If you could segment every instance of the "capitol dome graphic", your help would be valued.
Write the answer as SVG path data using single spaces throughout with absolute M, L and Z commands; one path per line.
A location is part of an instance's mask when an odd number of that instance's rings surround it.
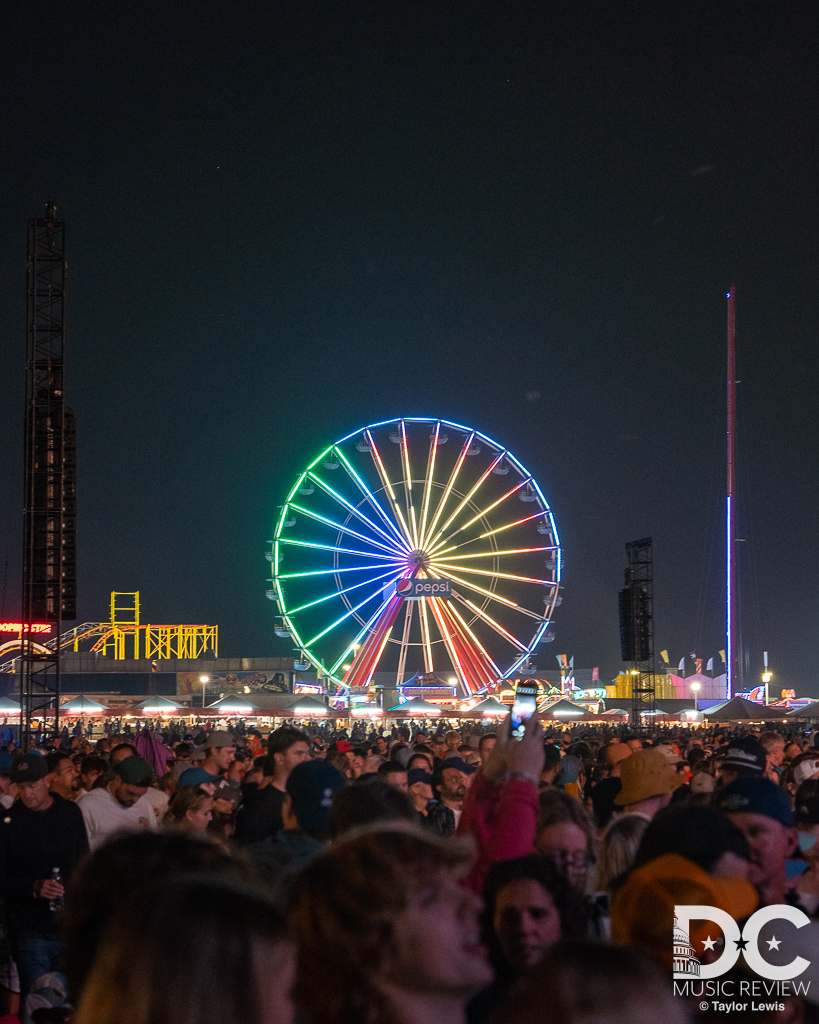
M 686 932 L 680 926 L 675 916 L 673 932 L 673 970 L 675 974 L 698 977 L 700 972 L 700 964 L 695 951 Z

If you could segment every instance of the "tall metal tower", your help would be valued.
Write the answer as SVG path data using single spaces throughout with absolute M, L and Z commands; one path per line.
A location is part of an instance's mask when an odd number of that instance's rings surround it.
M 727 294 L 727 471 L 726 534 L 727 553 L 726 562 L 726 695 L 729 700 L 741 688 L 741 665 L 739 655 L 740 618 L 739 613 L 739 596 L 737 572 L 736 523 L 736 373 L 735 350 L 735 288 L 731 287 Z
M 655 710 L 655 669 L 653 603 L 653 549 L 651 537 L 626 544 L 629 565 L 625 572 L 625 587 L 619 592 L 619 605 L 622 660 L 628 664 L 632 682 L 631 724 L 640 725 L 642 713 Z
M 76 618 L 76 435 L 74 415 L 64 404 L 65 312 L 65 222 L 57 218 L 55 205 L 47 203 L 44 217 L 28 221 L 26 384 L 25 401 L 23 576 L 22 622 L 23 628 L 20 687 L 21 709 L 21 743 L 27 742 L 34 713 L 54 709 L 58 727 L 60 685 L 59 642 L 62 620 Z M 44 620 L 54 624 L 54 650 L 46 649 L 36 643 L 30 625 Z

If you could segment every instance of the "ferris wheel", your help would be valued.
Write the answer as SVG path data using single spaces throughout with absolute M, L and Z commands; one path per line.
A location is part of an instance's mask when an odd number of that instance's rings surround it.
M 466 694 L 473 694 L 522 669 L 540 643 L 554 639 L 549 626 L 560 600 L 561 552 L 553 514 L 537 482 L 509 450 L 475 429 L 436 418 L 402 418 L 369 425 L 326 447 L 299 476 L 280 511 L 268 557 L 273 573 L 268 596 L 278 604 L 277 634 L 292 637 L 301 661 L 312 663 L 320 675 L 348 689 L 368 686 L 376 670 L 394 672 L 397 686 L 417 672 L 457 680 Z

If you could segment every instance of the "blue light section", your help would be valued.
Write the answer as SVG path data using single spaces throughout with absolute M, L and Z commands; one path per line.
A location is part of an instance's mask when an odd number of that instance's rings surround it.
M 727 699 L 731 699 L 733 692 L 733 631 L 734 625 L 732 621 L 732 567 L 733 553 L 731 549 L 732 523 L 731 498 L 730 494 L 727 498 L 727 521 L 726 526 L 727 548 L 727 556 L 726 560 L 727 578 L 726 592 L 727 596 L 727 614 L 726 621 L 727 625 L 726 650 L 726 685 Z

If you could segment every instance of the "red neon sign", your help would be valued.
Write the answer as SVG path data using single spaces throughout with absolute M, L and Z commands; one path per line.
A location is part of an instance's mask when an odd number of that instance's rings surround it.
M 10 622 L 0 622 L 0 632 L 5 633 L 20 633 L 27 632 L 43 634 L 52 632 L 52 624 L 48 623 L 32 623 L 29 628 L 29 624 Z

